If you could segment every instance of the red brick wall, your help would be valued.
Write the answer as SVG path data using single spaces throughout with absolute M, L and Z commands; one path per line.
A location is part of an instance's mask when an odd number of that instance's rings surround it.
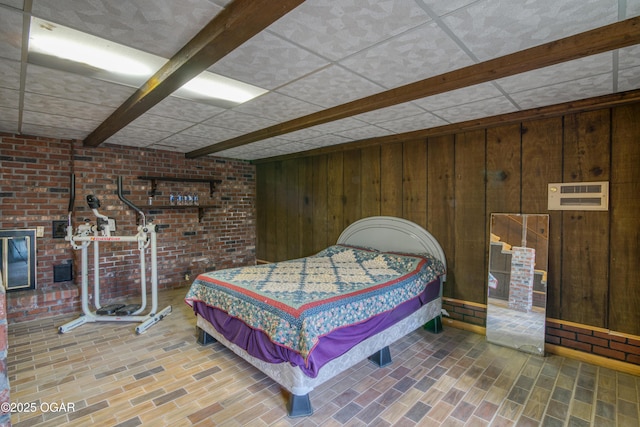
M 621 334 L 612 334 L 605 330 L 547 320 L 546 325 L 546 342 L 568 348 L 635 364 L 640 365 L 640 339 L 635 338 Z
M 82 142 L 0 134 L 0 160 L 2 164 L 0 191 L 0 228 L 45 228 L 45 235 L 37 241 L 37 290 L 8 293 L 8 316 L 10 322 L 79 311 L 79 300 L 75 285 L 80 283 L 80 252 L 72 250 L 67 241 L 52 238 L 52 220 L 67 220 L 71 173 L 76 176 L 76 194 L 73 223 L 75 227 L 87 218 L 95 222 L 95 217 L 86 204 L 86 195 L 94 193 L 101 201 L 100 213 L 116 219 L 117 235 L 132 235 L 136 233 L 138 215 L 117 198 L 117 177 L 122 175 L 124 197 L 145 210 L 148 223 L 151 219 L 158 227 L 158 272 L 160 289 L 186 286 L 195 275 L 205 271 L 255 263 L 255 167 L 247 162 L 216 158 L 186 159 L 185 154 L 105 144 L 97 148 L 84 148 Z M 136 243 L 101 243 L 100 282 L 102 304 L 140 294 L 139 255 Z M 199 192 L 201 205 L 208 205 L 199 221 L 198 208 L 162 209 L 147 206 L 152 182 L 138 179 L 138 176 L 162 176 L 222 180 L 210 198 L 208 183 L 159 182 L 153 205 L 168 204 L 170 191 Z M 53 266 L 72 260 L 74 267 L 74 282 L 53 283 Z M 91 247 L 89 256 L 91 280 L 93 257 Z M 147 257 L 147 278 L 150 278 L 150 264 Z

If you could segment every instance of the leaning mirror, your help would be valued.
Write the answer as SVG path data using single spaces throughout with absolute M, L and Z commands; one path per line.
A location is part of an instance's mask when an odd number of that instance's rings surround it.
M 489 255 L 488 288 L 486 334 L 487 341 L 538 355 L 544 355 L 548 254 L 548 229 L 549 219 L 548 215 L 519 214 L 492 214 Z

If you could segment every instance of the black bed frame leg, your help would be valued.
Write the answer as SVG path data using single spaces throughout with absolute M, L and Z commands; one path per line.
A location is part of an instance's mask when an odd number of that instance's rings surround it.
M 197 343 L 201 345 L 205 345 L 216 342 L 216 339 L 214 338 L 204 330 L 199 327 L 196 327 L 197 339 Z
M 389 347 L 387 346 L 385 347 L 369 357 L 368 359 L 375 364 L 380 367 L 384 367 L 392 363 L 392 360 Z
M 424 325 L 424 329 L 425 329 L 435 334 L 439 334 L 439 333 L 443 332 L 442 317 L 441 315 L 440 315 L 431 320 Z
M 290 394 L 288 403 L 287 408 L 289 417 L 300 417 L 309 416 L 313 414 L 313 410 L 310 401 L 309 394 L 304 395 L 300 395 Z

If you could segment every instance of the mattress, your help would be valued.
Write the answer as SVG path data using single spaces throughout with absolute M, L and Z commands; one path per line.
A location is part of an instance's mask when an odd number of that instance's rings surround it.
M 304 374 L 313 379 L 325 364 L 347 352 L 350 348 L 407 317 L 426 304 L 440 297 L 440 278 L 444 273 L 443 264 L 427 255 L 390 253 L 344 245 L 334 245 L 311 257 L 271 264 L 238 268 L 206 273 L 198 276 L 192 285 L 185 299 L 199 317 L 206 320 L 223 336 L 253 357 L 268 363 L 288 363 L 301 369 Z

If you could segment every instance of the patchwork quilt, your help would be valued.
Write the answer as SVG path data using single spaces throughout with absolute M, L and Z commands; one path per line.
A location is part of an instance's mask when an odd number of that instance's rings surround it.
M 388 311 L 404 302 L 417 297 L 425 290 L 426 285 L 444 274 L 444 267 L 440 262 L 428 256 L 386 253 L 343 245 L 334 245 L 313 256 L 289 261 L 210 272 L 198 275 L 184 301 L 193 306 L 194 301 L 200 301 L 243 321 L 247 326 L 265 333 L 273 343 L 298 353 L 306 360 L 318 342 L 319 338 L 339 328 L 356 324 Z

